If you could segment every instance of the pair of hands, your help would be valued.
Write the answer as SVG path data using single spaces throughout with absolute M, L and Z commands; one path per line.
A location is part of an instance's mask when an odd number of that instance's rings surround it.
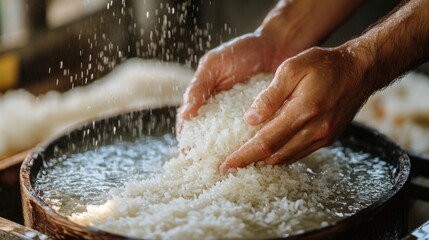
M 270 120 L 258 133 L 226 159 L 220 167 L 221 172 L 226 173 L 229 169 L 243 167 L 255 162 L 262 161 L 266 164 L 292 163 L 306 156 L 317 149 L 329 145 L 337 138 L 352 119 L 363 103 L 372 93 L 365 84 L 364 60 L 346 44 L 334 49 L 316 48 L 311 48 L 295 56 L 295 52 L 277 48 L 269 38 L 260 34 L 249 34 L 231 41 L 210 51 L 201 59 L 194 78 L 184 97 L 184 103 L 179 114 L 179 120 L 188 120 L 197 114 L 199 108 L 210 97 L 221 91 L 230 89 L 235 83 L 244 82 L 254 75 L 259 73 L 268 72 L 275 73 L 274 78 L 269 86 L 259 94 L 243 118 L 249 125 L 255 125 L 266 122 L 273 115 L 278 112 L 277 116 Z

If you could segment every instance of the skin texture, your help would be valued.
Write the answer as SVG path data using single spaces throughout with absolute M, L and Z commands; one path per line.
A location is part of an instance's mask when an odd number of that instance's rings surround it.
M 343 21 L 360 5 L 363 0 L 352 0 L 348 1 L 338 0 L 328 0 L 322 1 L 306 0 L 288 1 L 284 0 L 279 2 L 267 16 L 260 27 L 253 33 L 236 38 L 210 51 L 200 59 L 195 76 L 185 94 L 181 112 L 178 117 L 188 120 L 196 115 L 199 108 L 211 96 L 221 91 L 229 89 L 236 83 L 247 81 L 252 76 L 259 73 L 274 73 L 279 65 L 286 59 L 297 54 L 302 51 L 317 44 L 339 25 Z M 326 14 L 330 14 L 330 18 L 326 18 Z
M 330 0 L 331 4 L 321 1 L 296 0 L 280 2 L 268 16 L 256 33 L 233 41 L 210 52 L 201 60 L 194 79 L 184 98 L 184 107 L 179 116 L 186 120 L 196 115 L 198 109 L 206 99 L 220 91 L 231 88 L 235 83 L 245 81 L 254 74 L 276 70 L 274 79 L 268 88 L 260 93 L 243 118 L 249 125 L 266 124 L 257 134 L 227 158 L 220 167 L 220 171 L 226 173 L 230 169 L 241 167 L 260 161 L 270 164 L 292 163 L 320 148 L 329 145 L 339 136 L 365 101 L 373 92 L 386 86 L 406 71 L 428 59 L 429 55 L 429 0 L 415 0 L 406 2 L 362 35 L 338 47 L 329 49 L 313 47 L 360 5 L 360 1 L 352 1 Z M 297 33 L 297 29 L 316 29 L 320 30 Z M 300 21 L 290 22 L 298 17 Z M 314 6 L 323 2 L 322 6 Z M 275 117 L 268 121 L 276 113 Z
M 280 65 L 272 82 L 269 87 L 259 94 L 255 101 L 245 116 L 245 120 L 251 125 L 255 125 L 264 122 L 279 110 L 278 115 L 270 121 L 251 139 L 226 159 L 221 168 L 224 172 L 231 168 L 242 167 L 257 161 L 263 161 L 268 164 L 290 163 L 298 160 L 321 147 L 331 144 L 343 130 L 353 117 L 370 93 L 365 91 L 359 91 L 354 94 L 350 94 L 350 89 L 365 89 L 364 84 L 350 77 L 362 78 L 363 74 L 360 70 L 360 66 L 352 64 L 354 57 L 345 53 L 347 50 L 312 48 L 295 57 L 289 59 Z

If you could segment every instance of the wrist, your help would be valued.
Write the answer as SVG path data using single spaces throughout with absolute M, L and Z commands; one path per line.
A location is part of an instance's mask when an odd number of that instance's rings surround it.
M 280 0 L 275 8 L 271 10 L 260 26 L 254 33 L 254 35 L 261 39 L 267 45 L 272 49 L 272 70 L 274 73 L 279 65 L 288 58 L 294 56 L 307 49 L 314 46 L 318 43 L 313 36 L 307 36 L 306 28 L 303 23 L 308 19 L 308 8 L 302 8 L 302 1 L 284 1 Z
M 304 1 L 279 1 L 275 8 L 268 14 L 259 28 L 254 33 L 269 41 L 275 48 L 277 53 L 289 57 L 293 56 L 308 48 L 318 44 L 319 40 L 309 34 L 314 31 L 308 31 L 312 28 L 310 26 L 306 26 L 311 15 L 311 7 L 303 6 Z
M 377 76 L 377 72 L 375 68 L 376 64 L 376 60 L 375 47 L 371 41 L 365 41 L 367 40 L 360 37 L 351 40 L 336 48 L 350 58 L 350 64 L 353 69 L 355 69 L 353 73 L 356 77 L 354 78 L 359 80 L 368 92 L 370 94 L 388 85 L 383 82 L 378 80 L 384 76 Z
M 409 1 L 392 12 L 387 18 L 383 19 L 360 36 L 350 41 L 345 44 L 360 53 L 357 58 L 359 62 L 363 64 L 365 71 L 366 84 L 373 86 L 373 91 L 381 89 L 387 86 L 404 73 L 414 67 L 428 60 L 429 46 L 427 43 L 429 38 L 427 10 L 429 5 L 429 1 Z
M 271 39 L 272 44 L 276 47 L 278 51 L 289 57 L 297 54 L 309 48 L 317 45 L 325 38 L 341 23 L 359 7 L 364 0 L 349 0 L 351 1 L 335 0 L 318 1 L 310 0 L 280 0 L 276 6 L 272 9 L 256 32 L 267 38 Z

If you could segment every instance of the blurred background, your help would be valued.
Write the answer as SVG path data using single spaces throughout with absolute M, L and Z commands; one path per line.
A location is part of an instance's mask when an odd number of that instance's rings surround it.
M 60 90 L 64 90 L 74 86 L 88 83 L 109 71 L 117 64 L 130 57 L 157 58 L 169 61 L 176 61 L 194 66 L 200 56 L 209 49 L 231 38 L 254 30 L 260 23 L 265 15 L 277 1 L 239 0 L 232 1 L 222 0 L 189 0 L 185 1 L 175 0 L 15 0 L 0 0 L 0 90 L 4 91 L 11 88 L 24 88 L 36 94 L 54 88 Z M 335 46 L 359 34 L 369 25 L 392 9 L 399 1 L 369 1 L 347 22 L 322 44 L 325 46 Z
M 35 95 L 43 94 L 50 90 L 65 91 L 77 86 L 89 84 L 110 72 L 114 67 L 130 58 L 154 58 L 166 61 L 178 62 L 195 68 L 199 58 L 208 50 L 232 38 L 254 30 L 277 1 L 273 0 L 156 0 L 0 0 L 0 95 L 12 89 L 24 89 Z M 336 46 L 359 34 L 370 25 L 397 5 L 400 0 L 384 1 L 369 0 L 345 23 L 327 39 L 321 46 Z M 20 164 L 2 166 L 0 156 L 0 215 L 21 223 L 21 217 L 15 210 L 20 207 L 16 175 Z M 418 69 L 429 74 L 429 66 L 425 64 Z

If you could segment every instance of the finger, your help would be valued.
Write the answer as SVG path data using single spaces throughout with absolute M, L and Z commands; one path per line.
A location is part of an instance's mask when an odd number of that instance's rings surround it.
M 286 62 L 278 68 L 275 76 L 273 80 L 269 86 L 257 96 L 255 100 L 249 109 L 246 113 L 244 117 L 246 122 L 251 125 L 256 125 L 260 123 L 264 122 L 270 118 L 274 114 L 279 110 L 286 100 L 294 90 L 299 82 L 305 77 L 305 75 L 299 76 L 295 75 L 296 69 L 291 69 L 290 62 Z
M 192 117 L 196 116 L 199 108 L 209 99 L 212 94 L 213 90 L 215 86 L 215 74 L 212 70 L 205 67 L 199 67 L 190 85 L 187 89 L 184 98 L 183 104 L 181 108 L 180 116 L 185 120 L 188 120 Z
M 325 141 L 319 141 L 314 143 L 307 148 L 309 150 L 307 151 L 303 151 L 294 156 L 291 156 L 288 162 L 282 162 L 285 164 L 291 164 L 300 160 L 306 157 L 319 149 L 328 146 L 323 142 Z
M 318 117 L 319 118 L 314 119 L 301 129 L 282 147 L 275 153 L 271 156 L 264 160 L 265 163 L 271 165 L 282 163 L 292 163 L 299 160 L 320 148 L 331 144 L 340 134 L 342 128 L 334 128 L 330 122 L 331 121 L 326 120 L 326 115 Z
M 283 158 L 280 162 L 274 163 L 272 160 L 271 162 L 271 158 L 264 160 L 264 163 L 268 165 L 285 164 L 291 164 L 296 162 L 302 159 L 321 148 L 326 146 L 323 141 L 317 141 L 307 146 L 301 151 L 297 151 L 297 153 L 296 155 L 292 155 L 288 157 Z
M 311 138 L 315 131 L 311 129 L 302 129 L 293 137 L 281 148 L 275 153 L 269 157 L 263 160 L 266 164 L 270 165 L 281 164 L 289 164 L 295 162 L 308 155 L 320 148 L 324 146 L 326 142 L 322 139 L 316 139 L 312 140 Z
M 241 168 L 258 161 L 264 158 L 266 154 L 265 153 L 265 148 L 263 145 L 262 147 L 263 141 L 259 140 L 261 138 L 258 132 L 257 135 L 247 142 L 237 150 L 227 157 L 225 161 L 221 164 L 220 169 L 221 173 L 226 173 L 230 169 Z
M 291 100 L 284 105 L 279 115 L 266 124 L 257 134 L 236 151 L 231 154 L 220 167 L 221 172 L 225 173 L 232 168 L 244 167 L 250 164 L 264 159 L 270 156 L 274 153 L 281 147 L 299 130 L 300 130 L 307 120 L 305 114 L 299 113 L 300 106 L 296 101 Z M 298 113 L 292 116 L 290 113 Z

